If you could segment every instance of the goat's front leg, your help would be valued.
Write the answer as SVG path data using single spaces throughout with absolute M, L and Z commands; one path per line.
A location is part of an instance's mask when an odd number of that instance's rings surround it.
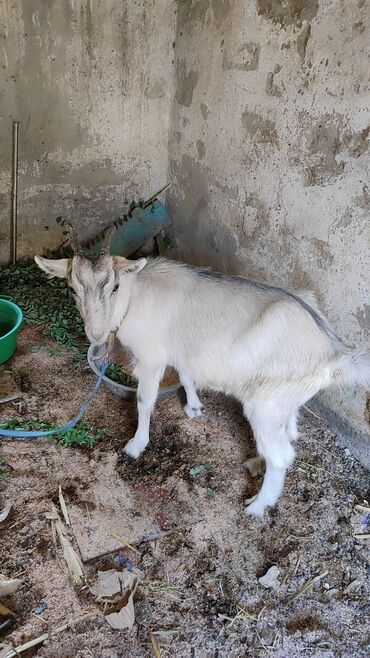
M 138 413 L 138 426 L 134 437 L 128 442 L 124 448 L 124 452 L 131 457 L 138 458 L 148 444 L 149 440 L 149 434 L 150 416 L 156 400 L 158 392 L 159 384 L 163 375 L 164 368 L 146 368 L 138 364 L 135 369 L 134 375 L 138 377 L 137 401 Z
M 179 375 L 181 384 L 184 388 L 186 393 L 187 403 L 184 407 L 184 410 L 187 416 L 192 419 L 196 417 L 201 417 L 204 407 L 200 401 L 196 392 L 194 381 L 191 377 L 184 372 L 180 370 Z

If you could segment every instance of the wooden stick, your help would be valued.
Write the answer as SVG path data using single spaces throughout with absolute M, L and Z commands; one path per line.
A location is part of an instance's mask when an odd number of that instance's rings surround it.
M 172 629 L 167 629 L 161 630 L 151 631 L 151 635 L 157 636 L 167 636 L 172 635 L 178 633 L 182 630 L 182 627 L 176 627 Z
M 357 510 L 357 509 L 365 512 L 370 513 L 370 507 L 359 504 L 357 504 L 353 507 Z
M 362 539 L 360 540 L 366 539 L 370 539 L 370 533 L 358 533 L 360 534 L 356 534 L 353 536 L 357 539 Z
M 133 546 L 124 538 L 114 533 L 111 533 L 111 536 L 123 544 L 123 545 L 131 550 L 136 553 L 136 554 L 141 556 L 141 555 L 140 551 Z
M 299 554 L 297 561 L 293 570 L 292 577 L 292 578 L 295 577 L 296 573 L 297 573 L 301 558 L 301 557 Z
M 313 416 L 317 419 L 321 421 L 323 421 L 324 420 L 309 408 L 305 405 L 303 405 L 304 410 Z
M 167 531 L 162 531 L 161 533 L 145 536 L 139 539 L 137 543 L 142 543 L 152 541 L 156 541 L 166 537 L 172 534 L 183 531 L 185 531 L 188 529 L 185 527 L 177 527 L 179 528 L 174 528 Z
M 295 600 L 303 593 L 308 589 L 316 582 L 317 582 L 323 578 L 328 574 L 328 571 L 325 571 L 312 579 L 308 580 L 303 586 L 290 600 L 291 603 Z
M 156 639 L 152 632 L 149 633 L 152 645 L 156 658 L 161 658 L 162 654 L 160 648 Z
M 185 532 L 190 529 L 184 526 L 184 527 L 175 528 L 155 534 L 139 537 L 134 543 L 135 545 L 147 542 L 159 540 L 175 533 L 183 531 Z M 94 555 L 94 556 L 83 559 L 84 563 L 90 562 L 98 557 L 101 558 L 106 557 L 114 553 L 116 553 L 120 550 L 120 546 L 116 548 L 112 549 L 98 555 Z M 114 533 L 111 533 L 111 536 L 121 542 L 125 547 L 130 548 L 139 555 L 141 556 L 141 553 L 136 549 L 134 545 L 128 543 L 126 539 Z
M 61 485 L 59 485 L 59 500 L 61 509 L 67 526 L 70 526 L 70 521 L 68 511 L 63 494 Z
M 3 604 L 0 601 L 0 616 L 5 616 L 3 617 L 10 616 L 16 617 L 15 613 L 8 608 Z
M 49 633 L 45 633 L 42 635 L 26 643 L 15 648 L 10 649 L 10 652 L 3 658 L 16 658 L 21 653 L 27 651 L 27 650 L 40 644 L 51 638 L 55 635 L 58 634 L 71 627 L 73 624 L 78 623 L 90 617 L 96 616 L 100 613 L 97 612 L 89 613 L 81 617 L 67 623 L 57 628 L 53 631 Z
M 14 504 L 12 500 L 11 500 L 7 502 L 4 507 L 0 512 L 0 523 L 6 520 Z
M 148 207 L 157 197 L 172 185 L 171 181 L 170 183 L 168 183 L 157 192 L 150 197 L 149 199 L 144 202 L 144 208 Z

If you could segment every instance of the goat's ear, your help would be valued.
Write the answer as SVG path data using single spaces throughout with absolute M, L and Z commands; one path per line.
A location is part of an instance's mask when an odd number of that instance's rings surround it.
M 55 277 L 66 278 L 67 274 L 70 267 L 70 259 L 59 259 L 55 260 L 44 258 L 40 256 L 35 256 L 34 259 L 38 266 L 44 271 L 51 277 Z
M 143 269 L 147 262 L 147 258 L 142 258 L 135 261 L 129 260 L 123 257 L 117 256 L 112 257 L 113 262 L 113 266 L 115 270 L 117 270 L 121 273 L 129 273 L 138 272 Z

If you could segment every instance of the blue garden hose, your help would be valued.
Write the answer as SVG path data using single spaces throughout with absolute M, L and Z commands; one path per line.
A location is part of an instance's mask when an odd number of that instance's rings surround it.
M 94 386 L 85 402 L 81 406 L 76 416 L 63 426 L 59 428 L 45 431 L 36 431 L 13 430 L 1 429 L 1 423 L 0 426 L 0 438 L 3 437 L 6 439 L 15 440 L 25 440 L 56 435 L 72 429 L 81 419 L 89 407 L 91 403 L 102 383 L 105 372 L 108 365 L 108 361 L 104 360 L 99 376 Z

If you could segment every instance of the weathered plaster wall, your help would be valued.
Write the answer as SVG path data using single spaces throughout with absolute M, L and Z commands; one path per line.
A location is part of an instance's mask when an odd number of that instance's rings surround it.
M 54 221 L 58 214 L 73 220 L 83 234 L 95 229 L 98 221 L 104 223 L 117 214 L 128 198 L 150 195 L 167 182 L 167 152 L 175 14 L 174 3 L 162 0 L 3 0 L 0 4 L 0 260 L 7 261 L 9 254 L 10 195 L 11 175 L 11 119 L 20 120 L 19 179 L 19 254 L 32 254 L 45 247 L 55 245 L 62 234 Z
M 179 0 L 175 51 L 176 79 L 169 145 L 171 179 L 175 182 L 169 197 L 170 211 L 174 220 L 172 253 L 192 262 L 211 265 L 221 270 L 241 273 L 288 287 L 316 290 L 322 307 L 341 336 L 350 343 L 369 344 L 370 200 L 370 160 L 369 153 L 370 109 L 368 48 L 370 37 L 369 3 L 364 0 L 345 2 L 338 0 L 247 0 L 236 2 L 229 0 Z M 321 398 L 332 408 L 337 410 L 361 432 L 363 442 L 369 434 L 369 413 L 363 392 L 334 392 Z

